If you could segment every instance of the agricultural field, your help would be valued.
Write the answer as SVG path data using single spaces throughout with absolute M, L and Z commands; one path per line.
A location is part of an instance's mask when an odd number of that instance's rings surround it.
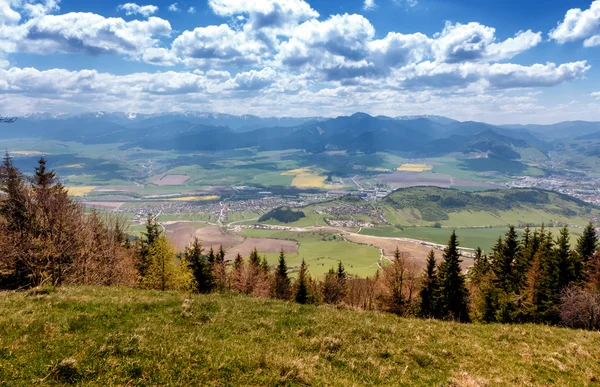
M 86 196 L 97 188 L 96 186 L 67 186 L 66 188 L 68 192 L 69 195 L 75 197 L 82 197 Z
M 327 177 L 319 174 L 310 168 L 306 167 L 304 168 L 296 169 L 287 171 L 280 174 L 283 176 L 293 176 L 292 186 L 300 188 L 317 188 L 332 189 L 341 188 L 341 187 L 329 184 L 324 184 Z
M 404 172 L 425 172 L 430 171 L 434 168 L 430 165 L 424 164 L 402 164 L 401 166 L 397 168 L 397 171 Z
M 600 372 L 600 338 L 599 333 L 536 325 L 466 324 L 398 317 L 390 314 L 357 311 L 341 307 L 301 305 L 286 302 L 228 294 L 196 295 L 122 288 L 92 287 L 65 287 L 39 294 L 23 292 L 0 293 L 0 327 L 0 378 L 5 386 L 54 385 L 230 385 L 281 386 L 312 385 L 353 386 L 357 385 L 422 386 L 577 386 L 596 385 Z

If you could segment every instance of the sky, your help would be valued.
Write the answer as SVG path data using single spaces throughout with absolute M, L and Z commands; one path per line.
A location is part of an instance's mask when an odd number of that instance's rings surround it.
M 397 116 L 430 114 L 498 124 L 515 123 L 551 123 L 570 120 L 600 120 L 600 0 L 513 0 L 493 1 L 471 0 L 199 0 L 149 0 L 137 3 L 117 0 L 0 0 L 0 116 L 18 116 L 42 112 L 58 114 L 97 111 L 140 113 L 195 111 L 270 116 L 336 116 L 363 112 L 375 115 Z

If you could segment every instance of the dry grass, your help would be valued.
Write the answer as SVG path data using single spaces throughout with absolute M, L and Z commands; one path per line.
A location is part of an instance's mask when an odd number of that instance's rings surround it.
M 424 164 L 402 164 L 401 166 L 397 168 L 397 171 L 406 172 L 425 172 L 430 171 L 434 168 L 430 165 Z
M 293 303 L 231 295 L 187 295 L 174 292 L 141 291 L 122 288 L 96 288 L 77 287 L 61 289 L 47 294 L 0 293 L 0 384 L 4 386 L 59 385 L 70 383 L 86 386 L 123 385 L 299 386 L 303 385 L 354 386 L 369 385 L 406 386 L 597 386 L 600 373 L 600 333 L 527 325 L 470 325 L 435 321 L 398 318 L 392 315 L 355 311 L 347 308 L 302 306 Z
M 82 197 L 86 196 L 97 188 L 96 186 L 73 186 L 69 187 L 66 187 L 69 195 L 73 197 Z

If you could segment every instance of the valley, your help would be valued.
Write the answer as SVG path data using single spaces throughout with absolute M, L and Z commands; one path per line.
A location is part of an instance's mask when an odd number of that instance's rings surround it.
M 600 141 L 592 133 L 600 124 L 588 123 L 575 140 L 560 139 L 560 131 L 547 127 L 508 127 L 430 117 L 394 118 L 361 114 L 339 118 L 268 119 L 190 113 L 132 117 L 111 113 L 56 117 L 30 116 L 17 121 L 23 130 L 16 135 L 0 134 L 0 145 L 14 156 L 16 165 L 26 171 L 43 155 L 72 195 L 89 209 L 117 213 L 129 222 L 131 234 L 139 235 L 148 216 L 157 216 L 181 252 L 194 235 L 200 237 L 207 248 L 223 245 L 230 260 L 238 253 L 247 255 L 253 243 L 272 265 L 280 248 L 290 251 L 292 268 L 304 257 L 318 276 L 340 261 L 346 262 L 350 274 L 361 276 L 373 275 L 397 246 L 422 266 L 429 248 L 446 244 L 449 233 L 456 229 L 462 243 L 466 259 L 477 246 L 488 252 L 509 224 L 522 231 L 525 227 L 569 227 L 574 236 L 590 221 L 598 223 L 600 199 L 600 163 L 592 151 Z M 305 216 L 289 224 L 272 219 L 261 222 L 261 217 L 278 207 L 301 211 Z

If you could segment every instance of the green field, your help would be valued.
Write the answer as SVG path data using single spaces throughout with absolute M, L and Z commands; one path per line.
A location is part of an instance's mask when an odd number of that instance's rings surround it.
M 197 295 L 118 288 L 67 287 L 47 294 L 20 292 L 0 293 L 0 383 L 4 386 L 48 386 L 69 384 L 87 386 L 127 385 L 282 386 L 357 386 L 361 385 L 416 386 L 574 386 L 597 385 L 600 373 L 600 337 L 599 333 L 531 325 L 482 325 L 399 318 L 393 315 L 324 306 L 301 306 L 293 303 L 231 295 Z
M 444 245 L 448 243 L 448 239 L 453 229 L 456 231 L 461 247 L 475 248 L 480 247 L 487 253 L 491 253 L 492 249 L 499 237 L 504 236 L 507 231 L 507 227 L 479 228 L 459 228 L 455 229 L 449 228 L 419 227 L 409 227 L 402 229 L 389 226 L 383 226 L 370 229 L 365 228 L 361 230 L 360 234 L 385 237 L 408 238 L 431 242 Z M 571 239 L 572 247 L 576 247 L 576 240 L 582 233 L 582 229 L 576 228 L 569 228 Z M 546 228 L 557 236 L 561 228 Z M 517 229 L 517 231 L 521 236 L 524 229 Z
M 297 271 L 303 258 L 307 263 L 310 274 L 316 277 L 320 277 L 327 273 L 331 267 L 337 267 L 339 261 L 343 262 L 348 273 L 362 277 L 371 276 L 377 272 L 377 263 L 381 257 L 378 248 L 343 241 L 339 235 L 325 232 L 295 232 L 249 229 L 241 231 L 240 235 L 248 237 L 293 240 L 299 242 L 298 254 L 288 254 L 286 258 L 293 274 Z M 277 264 L 278 254 L 267 254 L 266 257 L 270 264 Z

